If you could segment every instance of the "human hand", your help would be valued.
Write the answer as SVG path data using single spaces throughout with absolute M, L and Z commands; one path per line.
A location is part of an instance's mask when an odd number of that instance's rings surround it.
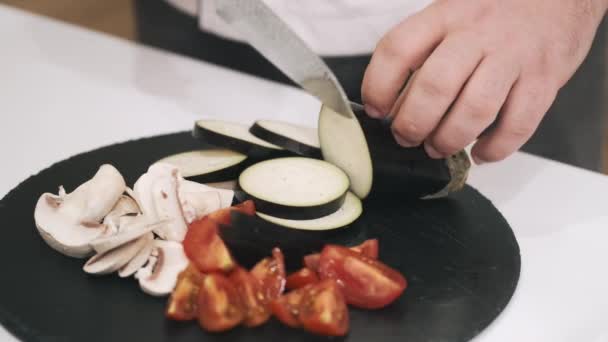
M 589 51 L 598 26 L 608 6 L 608 0 L 437 0 L 427 8 L 403 21 L 384 36 L 378 44 L 365 74 L 362 86 L 362 97 L 369 115 L 378 118 L 388 115 L 393 117 L 392 130 L 397 142 L 406 148 L 423 144 L 430 157 L 437 158 L 450 156 L 477 140 L 472 150 L 472 157 L 478 163 L 502 160 L 517 150 L 531 137 L 554 100 L 559 90 L 570 79 Z M 415 71 L 404 90 L 400 92 L 411 71 Z M 495 126 L 484 135 L 480 136 L 495 120 Z

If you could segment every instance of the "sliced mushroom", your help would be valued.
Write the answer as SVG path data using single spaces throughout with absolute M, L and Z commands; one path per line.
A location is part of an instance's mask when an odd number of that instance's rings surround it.
M 233 190 L 218 188 L 220 187 L 214 187 L 191 181 L 181 179 L 179 185 L 179 193 L 200 194 L 212 191 L 213 192 L 217 192 L 220 197 L 221 201 L 221 208 L 226 208 L 231 206 L 233 201 L 234 196 L 234 192 Z
M 209 214 L 220 209 L 221 209 L 221 199 L 219 193 L 215 191 L 210 191 L 201 193 L 187 192 L 180 192 L 179 193 L 180 202 L 184 218 L 188 224 Z
M 142 236 L 168 223 L 164 221 L 159 221 L 151 222 L 144 214 L 139 216 L 125 216 L 120 219 L 120 225 L 117 233 L 109 236 L 103 235 L 89 242 L 91 246 L 97 253 L 104 253 L 137 239 Z
M 100 254 L 98 254 L 89 259 L 83 267 L 84 271 L 90 274 L 95 274 L 100 275 L 109 274 L 117 271 L 123 267 L 128 263 L 149 243 L 153 240 L 153 234 L 150 232 L 147 234 L 107 252 Z
M 109 213 L 105 217 L 103 221 L 104 224 L 112 223 L 118 226 L 118 220 L 122 217 L 128 215 L 135 215 L 140 213 L 139 206 L 135 200 L 129 196 L 122 195 L 118 201 Z
M 180 243 L 172 241 L 155 240 L 152 252 L 146 266 L 138 270 L 135 276 L 139 281 L 140 286 L 144 292 L 154 296 L 165 296 L 170 294 L 175 286 L 179 273 L 186 268 L 189 262 Z
M 149 234 L 144 236 L 151 236 L 152 238 L 127 264 L 120 269 L 118 273 L 121 278 L 125 278 L 130 276 L 134 274 L 141 268 L 145 265 L 149 258 L 153 249 L 154 245 L 153 234 L 149 233 Z
M 237 189 L 237 181 L 235 180 L 231 180 L 233 181 L 228 181 L 212 183 L 206 183 L 205 185 L 215 188 L 220 189 L 228 190 L 232 190 L 233 191 Z
M 89 242 L 102 234 L 108 228 L 99 222 L 109 213 L 125 191 L 126 186 L 122 176 L 112 165 L 102 165 L 91 179 L 78 187 L 72 193 L 66 194 L 64 189 L 60 188 L 59 195 L 47 193 L 42 194 L 37 203 L 34 214 L 35 223 L 40 234 L 47 244 L 59 252 L 68 256 L 81 258 L 90 255 L 92 251 Z

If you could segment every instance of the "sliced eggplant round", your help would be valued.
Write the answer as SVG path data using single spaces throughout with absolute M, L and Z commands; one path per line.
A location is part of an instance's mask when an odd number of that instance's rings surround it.
M 393 198 L 397 195 L 401 200 L 443 197 L 462 188 L 466 181 L 470 164 L 468 156 L 464 150 L 451 158 L 433 159 L 429 157 L 422 146 L 405 148 L 397 144 L 388 125 L 384 121 L 371 118 L 361 111 L 356 111 L 354 118 L 345 118 L 326 107 L 322 107 L 319 119 L 319 134 L 324 159 L 341 167 L 350 177 L 352 191 L 360 198 L 365 198 L 372 194 L 379 197 L 386 196 Z
M 307 220 L 292 220 L 274 217 L 269 215 L 258 212 L 257 214 L 260 218 L 278 225 L 290 228 L 311 231 L 323 231 L 341 228 L 347 226 L 359 218 L 362 213 L 362 204 L 360 199 L 350 191 L 346 197 L 345 201 L 341 208 L 337 211 L 329 215 L 317 219 Z
M 231 150 L 223 149 L 206 149 L 204 150 L 198 150 L 190 151 L 168 156 L 158 161 L 160 163 L 165 163 L 176 167 L 184 178 L 200 183 L 211 183 L 228 181 L 237 178 L 240 173 L 246 166 L 247 155 L 242 154 Z
M 266 120 L 259 120 L 254 123 L 249 130 L 255 136 L 268 142 L 281 147 L 289 151 L 302 156 L 321 159 L 321 150 L 318 135 L 318 131 L 314 128 L 306 127 L 280 121 Z
M 238 184 L 240 191 L 236 193 L 240 200 L 250 199 L 254 201 L 257 211 L 276 217 L 291 219 L 311 219 L 323 217 L 335 212 L 343 205 L 349 186 L 348 176 L 339 168 L 325 161 L 301 157 L 288 157 L 268 160 L 252 165 L 241 173 Z
M 255 159 L 264 159 L 276 156 L 286 155 L 288 152 L 282 148 L 258 138 L 249 132 L 249 127 L 237 123 L 214 120 L 200 120 L 196 122 L 193 133 L 194 137 L 206 144 L 239 152 Z

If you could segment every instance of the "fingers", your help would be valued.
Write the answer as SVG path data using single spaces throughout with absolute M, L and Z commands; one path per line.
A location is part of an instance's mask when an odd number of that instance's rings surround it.
M 479 64 L 483 57 L 483 51 L 476 43 L 476 39 L 468 34 L 454 34 L 449 36 L 439 45 L 410 82 L 409 88 L 404 95 L 403 102 L 397 112 L 393 121 L 392 128 L 396 140 L 404 147 L 419 146 L 436 127 L 450 107 L 471 75 Z
M 531 137 L 555 99 L 558 87 L 554 87 L 548 82 L 544 82 L 540 79 L 522 79 L 518 80 L 508 97 L 499 118 L 498 125 L 486 135 L 480 138 L 474 146 L 471 152 L 473 158 L 477 164 L 502 160 L 519 149 Z
M 458 152 L 474 141 L 496 118 L 519 74 L 518 64 L 501 56 L 485 57 L 469 80 L 448 114 L 441 122 L 437 128 L 425 142 L 425 148 L 429 156 L 433 158 L 442 158 L 450 156 Z
M 362 84 L 362 98 L 368 114 L 373 117 L 379 118 L 385 115 L 390 111 L 396 100 L 400 90 L 403 86 L 411 71 L 419 67 L 439 42 L 443 39 L 445 32 L 444 26 L 441 22 L 441 16 L 437 15 L 436 6 L 431 5 L 424 10 L 408 18 L 386 34 L 378 44 L 372 56 L 370 63 L 365 72 Z

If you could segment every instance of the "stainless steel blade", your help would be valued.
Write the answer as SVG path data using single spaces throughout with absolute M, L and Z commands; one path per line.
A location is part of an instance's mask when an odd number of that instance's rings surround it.
M 294 33 L 288 25 L 281 19 L 261 0 L 222 0 L 216 2 L 216 12 L 223 20 L 237 31 L 246 41 L 292 80 L 317 98 L 324 104 L 340 114 L 350 118 L 354 116 L 350 102 L 334 74 L 322 59 L 308 47 L 306 43 Z

